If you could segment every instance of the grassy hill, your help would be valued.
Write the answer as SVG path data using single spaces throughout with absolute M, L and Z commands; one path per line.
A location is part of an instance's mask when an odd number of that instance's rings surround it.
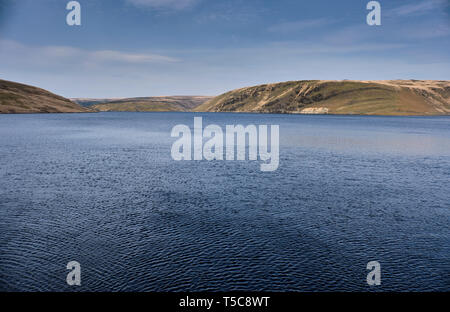
M 450 115 L 450 81 L 430 81 L 406 80 L 384 81 L 331 81 L 313 80 L 311 81 L 293 81 L 243 88 L 231 91 L 214 98 L 195 108 L 194 111 L 215 112 L 251 112 L 274 113 L 313 113 L 381 115 Z
M 144 97 L 134 98 L 102 100 L 101 99 L 93 100 L 86 99 L 82 100 L 74 100 L 82 105 L 86 105 L 88 103 L 93 103 L 90 107 L 99 111 L 122 111 L 145 112 L 179 111 L 189 111 L 211 99 L 213 97 L 197 96 L 168 96 L 164 97 Z
M 71 98 L 70 100 L 80 105 L 85 107 L 89 107 L 97 104 L 101 104 L 111 102 L 118 100 L 120 100 L 123 98 L 97 98 L 99 99 L 93 98 Z
M 279 113 L 325 114 L 403 115 L 450 115 L 450 81 L 412 80 L 377 81 L 324 81 L 320 80 L 302 81 L 293 81 L 255 86 L 234 90 L 216 97 L 190 96 L 147 97 L 116 99 L 76 99 L 70 100 L 39 88 L 9 81 L 0 80 L 0 113 L 47 113 L 70 112 L 111 111 L 137 111 L 144 112 L 167 111 L 244 112 Z
M 85 112 L 91 111 L 63 97 L 54 94 L 48 91 L 39 88 L 10 81 L 0 80 L 0 113 L 62 113 Z

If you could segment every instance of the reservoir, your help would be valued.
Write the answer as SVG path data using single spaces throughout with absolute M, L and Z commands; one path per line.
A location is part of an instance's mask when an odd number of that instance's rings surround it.
M 0 291 L 368 291 L 448 291 L 450 281 L 450 117 L 408 117 L 195 113 L 122 113 L 16 115 L 0 115 Z M 279 125 L 279 166 L 275 172 L 263 172 L 256 161 L 173 161 L 171 129 L 178 124 L 192 125 L 194 117 L 202 117 L 205 124 L 230 125 Z M 71 260 L 81 263 L 82 285 L 76 288 L 66 285 L 67 265 Z M 366 264 L 377 260 L 381 265 L 381 286 L 368 286 Z

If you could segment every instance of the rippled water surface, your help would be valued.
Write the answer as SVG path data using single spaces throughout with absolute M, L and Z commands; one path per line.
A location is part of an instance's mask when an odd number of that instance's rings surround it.
M 73 260 L 80 262 L 82 270 L 82 291 L 218 291 L 241 290 L 292 291 L 373 290 L 366 284 L 367 262 L 374 260 L 381 262 L 382 285 L 374 290 L 395 291 L 450 291 L 450 117 L 375 117 L 162 113 L 99 113 L 90 114 L 0 115 L 0 291 L 69 291 L 74 289 L 66 285 L 67 263 Z M 170 137 L 171 128 L 178 123 L 193 126 L 193 116 L 203 116 L 203 124 L 280 124 L 280 168 L 274 172 L 261 172 L 258 161 L 173 161 L 169 152 L 174 139 Z

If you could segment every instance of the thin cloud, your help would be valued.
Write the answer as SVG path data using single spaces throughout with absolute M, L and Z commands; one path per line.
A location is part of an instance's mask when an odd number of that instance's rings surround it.
M 274 25 L 273 25 L 267 29 L 271 32 L 280 32 L 284 33 L 291 32 L 300 31 L 305 29 L 321 27 L 327 25 L 334 23 L 335 21 L 330 19 L 324 18 L 319 18 L 317 19 L 311 19 L 299 21 L 290 22 L 286 22 Z
M 146 54 L 126 53 L 117 51 L 107 50 L 100 51 L 95 51 L 90 53 L 90 56 L 96 60 L 103 61 L 121 62 L 128 63 L 141 64 L 145 63 L 166 62 L 176 62 L 179 60 L 174 58 L 160 55 L 152 54 Z
M 291 42 L 275 42 L 270 45 L 270 49 L 272 49 L 274 55 L 276 53 L 281 55 L 292 54 L 327 54 L 336 56 L 342 54 L 365 52 L 382 51 L 401 49 L 407 47 L 407 45 L 398 43 L 371 44 L 367 43 L 363 44 L 351 44 L 339 45 L 323 43 L 321 44 L 316 44 L 309 42 L 305 42 L 301 43 L 297 42 Z
M 450 25 L 440 22 L 433 22 L 431 23 L 424 23 L 416 25 L 412 28 L 404 27 L 399 31 L 404 37 L 412 39 L 431 39 L 450 36 Z
M 422 15 L 434 10 L 443 10 L 448 4 L 448 0 L 426 0 L 415 4 L 406 4 L 390 10 L 385 14 L 388 16 L 413 16 Z
M 157 54 L 143 53 L 133 53 L 111 50 L 85 50 L 68 46 L 28 46 L 15 41 L 7 40 L 0 40 L 0 54 L 6 59 L 18 56 L 25 59 L 34 59 L 42 63 L 52 63 L 56 64 L 59 62 L 64 64 L 69 62 L 72 63 L 87 63 L 91 64 L 102 63 L 129 64 L 140 64 L 142 65 L 156 63 L 171 63 L 178 62 L 179 59 Z
M 194 6 L 200 0 L 125 0 L 129 3 L 136 6 L 143 7 L 147 7 L 159 9 L 170 9 L 179 10 Z

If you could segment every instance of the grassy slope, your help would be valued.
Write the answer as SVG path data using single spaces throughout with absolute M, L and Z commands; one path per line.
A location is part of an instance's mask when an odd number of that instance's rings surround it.
M 18 83 L 2 80 L 0 80 L 0 113 L 54 113 L 85 112 L 89 112 L 90 110 L 82 107 L 75 103 L 63 97 L 54 94 L 42 89 Z
M 68 113 L 89 112 L 90 110 L 80 106 L 65 98 L 42 89 L 14 82 L 4 80 L 0 80 L 0 114 L 35 113 Z
M 101 99 L 89 98 L 71 98 L 70 100 L 84 107 L 89 107 L 97 104 L 101 104 L 118 100 L 121 100 L 121 98 L 105 98 Z
M 195 96 L 173 96 L 169 97 L 152 97 L 134 98 L 115 100 L 109 102 L 92 105 L 91 108 L 101 111 L 133 111 L 137 112 L 166 111 L 189 111 L 198 106 L 211 99 L 211 97 Z
M 222 111 L 233 112 L 294 113 L 298 113 L 307 108 L 327 108 L 329 114 L 358 114 L 381 115 L 450 115 L 450 81 L 427 81 L 399 80 L 397 81 L 294 81 L 237 89 L 221 95 L 197 107 L 194 111 L 203 111 L 218 112 Z

